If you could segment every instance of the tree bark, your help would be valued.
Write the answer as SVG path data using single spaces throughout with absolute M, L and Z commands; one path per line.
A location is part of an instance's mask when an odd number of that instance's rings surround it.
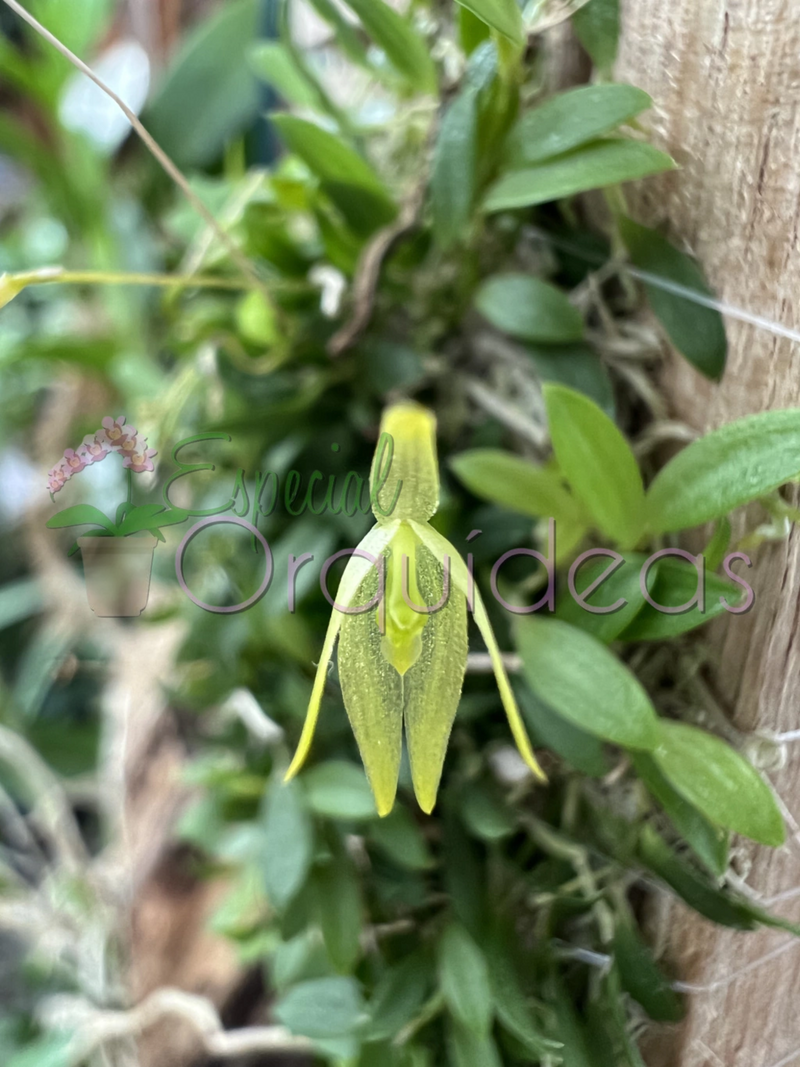
M 716 291 L 726 301 L 791 327 L 798 328 L 800 177 L 800 3 L 790 0 L 623 0 L 623 40 L 616 76 L 646 89 L 656 102 L 650 120 L 655 141 L 673 154 L 681 170 L 645 184 L 632 200 L 632 212 L 645 223 L 667 222 L 673 238 L 698 254 Z M 800 1062 L 800 942 L 781 932 L 733 933 L 718 929 L 671 904 L 669 953 L 682 980 L 707 989 L 690 995 L 688 1019 L 679 1029 L 654 1034 L 647 1050 L 648 1063 L 656 1067 L 777 1067 Z M 800 728 L 800 642 L 796 641 L 800 591 L 800 538 L 794 529 L 787 540 L 755 551 L 750 576 L 757 596 L 753 611 L 712 628 L 710 638 L 716 654 L 715 685 L 737 729 L 787 732 Z M 675 356 L 670 361 L 664 378 L 677 415 L 703 431 L 749 413 L 800 404 L 800 346 L 772 334 L 728 319 L 730 358 L 722 385 L 710 385 Z M 800 895 L 782 896 L 800 885 L 800 784 L 800 744 L 786 746 L 784 765 L 769 775 L 788 811 L 789 841 L 781 851 L 739 846 L 738 866 L 764 900 L 784 896 L 772 909 L 789 918 L 800 919 Z M 773 959 L 758 962 L 773 949 L 782 949 Z

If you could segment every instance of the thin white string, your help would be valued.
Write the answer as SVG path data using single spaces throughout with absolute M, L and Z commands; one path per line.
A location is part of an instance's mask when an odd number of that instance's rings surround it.
M 696 304 L 716 311 L 725 316 L 757 327 L 795 342 L 800 342 L 800 330 L 796 330 L 770 319 L 716 298 L 710 295 L 680 284 L 657 274 L 637 268 L 627 263 L 621 262 L 619 266 L 636 279 Z M 591 254 L 567 241 L 562 240 L 532 225 L 526 231 L 539 240 L 568 252 L 588 263 L 601 263 L 602 259 Z

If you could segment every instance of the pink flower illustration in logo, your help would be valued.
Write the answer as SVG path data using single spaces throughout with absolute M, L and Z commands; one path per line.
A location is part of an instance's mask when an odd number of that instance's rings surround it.
M 95 434 L 91 434 L 86 436 L 77 451 L 87 466 L 103 460 L 111 452 L 111 446 L 100 430 Z
M 154 470 L 153 457 L 157 455 L 156 450 L 143 447 L 137 446 L 138 451 L 126 456 L 123 460 L 123 467 L 130 469 L 136 473 L 140 473 Z M 142 443 L 146 446 L 146 441 Z
M 57 493 L 66 483 L 68 477 L 61 465 L 56 465 L 48 474 L 48 487 L 51 493 Z
M 125 415 L 119 417 L 115 420 L 109 416 L 102 419 L 102 430 L 98 432 L 98 436 L 102 434 L 113 449 L 121 449 L 128 440 L 135 439 L 137 432 L 136 428 L 126 423 Z
M 64 458 L 62 464 L 64 470 L 68 477 L 78 473 L 84 469 L 86 465 L 85 460 L 73 449 L 67 449 L 64 454 Z

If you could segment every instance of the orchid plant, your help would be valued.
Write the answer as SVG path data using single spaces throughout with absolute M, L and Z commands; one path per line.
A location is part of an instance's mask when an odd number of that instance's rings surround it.
M 133 475 L 155 470 L 153 460 L 157 453 L 126 419 L 125 415 L 115 418 L 108 416 L 103 418 L 101 427 L 92 434 L 87 435 L 77 449 L 67 448 L 62 458 L 48 473 L 48 486 L 53 500 L 74 475 L 114 454 L 121 454 L 127 474 L 127 498 L 117 508 L 114 521 L 92 504 L 80 504 L 65 509 L 47 521 L 47 527 L 53 529 L 85 525 L 97 528 L 87 532 L 87 536 L 100 537 L 125 537 L 145 531 L 164 541 L 161 527 L 177 524 L 186 520 L 187 513 L 181 509 L 154 504 L 133 505 Z M 69 554 L 76 552 L 79 546 L 75 541 Z

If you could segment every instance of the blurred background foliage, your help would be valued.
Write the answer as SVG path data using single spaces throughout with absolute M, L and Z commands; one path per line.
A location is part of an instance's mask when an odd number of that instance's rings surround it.
M 602 97 L 556 97 L 573 7 L 572 62 L 582 81 L 607 88 L 618 29 L 614 2 L 518 7 L 515 0 L 416 0 L 398 12 L 377 0 L 175 2 L 30 0 L 28 7 L 51 32 L 110 80 L 188 177 L 192 188 L 256 267 L 262 286 L 241 278 L 224 244 L 160 170 L 110 103 L 4 4 L 0 9 L 0 269 L 206 274 L 242 289 L 83 284 L 29 285 L 0 312 L 0 677 L 0 920 L 3 932 L 0 1049 L 8 1067 L 97 1064 L 303 1061 L 406 1067 L 494 1067 L 498 1064 L 640 1065 L 636 1038 L 647 1017 L 674 1021 L 683 1009 L 638 932 L 646 913 L 643 871 L 717 921 L 748 929 L 765 917 L 722 886 L 728 839 L 643 761 L 635 778 L 620 751 L 558 716 L 517 676 L 514 686 L 552 783 L 534 790 L 509 740 L 496 689 L 479 656 L 472 661 L 434 816 L 420 815 L 404 764 L 399 807 L 379 821 L 332 674 L 309 769 L 291 787 L 279 785 L 304 716 L 330 607 L 318 586 L 322 560 L 359 542 L 371 520 L 357 510 L 291 515 L 283 501 L 257 521 L 275 556 L 270 592 L 245 612 L 222 615 L 197 608 L 177 586 L 173 555 L 186 527 L 169 528 L 157 551 L 149 609 L 136 621 L 94 619 L 85 604 L 80 557 L 65 559 L 70 537 L 43 528 L 56 509 L 46 495 L 44 471 L 106 416 L 124 413 L 160 452 L 156 471 L 136 481 L 137 503 L 156 502 L 177 468 L 173 446 L 199 433 L 218 435 L 183 449 L 180 461 L 215 465 L 172 486 L 171 500 L 196 510 L 257 502 L 258 473 L 335 476 L 338 495 L 350 470 L 366 479 L 383 405 L 410 395 L 436 410 L 443 484 L 436 526 L 463 550 L 470 532 L 480 583 L 504 551 L 543 544 L 537 518 L 507 467 L 451 471 L 450 457 L 479 447 L 538 461 L 549 451 L 541 384 L 552 379 L 578 388 L 637 436 L 649 470 L 652 424 L 665 414 L 650 374 L 665 345 L 622 261 L 702 289 L 699 268 L 655 233 L 616 225 L 625 208 L 617 185 L 672 165 L 643 139 L 636 117 L 649 103 L 632 89 Z M 219 525 L 193 540 L 185 576 L 195 597 L 221 607 L 239 604 L 259 586 L 264 561 L 245 531 Z M 713 378 L 724 369 L 725 335 L 715 314 L 655 288 L 653 306 L 673 344 Z M 680 639 L 668 647 L 635 642 L 622 650 L 662 710 L 672 711 L 695 696 Z M 61 494 L 106 509 L 123 498 L 122 470 L 109 463 L 87 470 Z M 164 985 L 182 985 L 195 999 L 170 1001 L 176 1023 L 151 1030 L 123 1011 Z M 505 596 L 528 600 L 543 578 L 524 558 L 503 568 Z M 314 554 L 296 578 L 296 611 L 288 611 L 288 555 Z M 206 996 L 241 1043 L 227 1043 L 208 1022 Z M 502 648 L 513 650 L 507 612 L 491 611 Z M 571 198 L 598 186 L 612 187 L 607 197 Z

